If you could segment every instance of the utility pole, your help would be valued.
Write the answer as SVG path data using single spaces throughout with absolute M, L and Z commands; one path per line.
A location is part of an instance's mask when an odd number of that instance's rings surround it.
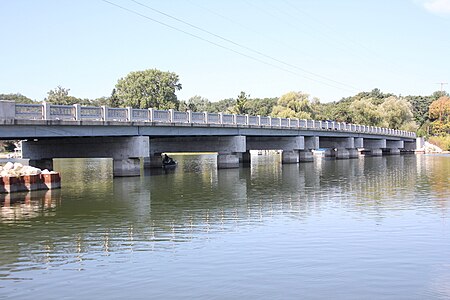
M 443 87 L 444 85 L 448 85 L 448 83 L 446 82 L 440 82 L 435 84 L 439 84 L 441 88 L 440 87 L 441 94 L 443 91 Z

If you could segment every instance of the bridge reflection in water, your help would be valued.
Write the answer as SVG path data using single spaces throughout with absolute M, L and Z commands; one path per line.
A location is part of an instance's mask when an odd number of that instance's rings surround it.
M 321 248 L 337 247 L 338 240 L 362 251 L 370 251 L 370 246 L 378 250 L 376 230 L 381 230 L 388 235 L 393 231 L 408 242 L 409 237 L 401 235 L 407 225 L 414 222 L 412 215 L 428 215 L 427 222 L 433 223 L 433 216 L 448 216 L 450 192 L 448 186 L 449 157 L 409 156 L 363 157 L 357 160 L 332 160 L 320 159 L 308 164 L 281 165 L 281 156 L 273 153 L 268 155 L 255 155 L 247 167 L 236 169 L 217 169 L 214 155 L 194 155 L 176 156 L 180 166 L 173 171 L 153 170 L 144 176 L 112 178 L 112 164 L 111 160 L 79 159 L 56 160 L 55 168 L 62 173 L 62 190 L 1 196 L 0 279 L 27 280 L 26 270 L 58 269 L 81 270 L 92 267 L 93 261 L 101 265 L 112 261 L 123 265 L 135 253 L 153 253 L 154 258 L 165 257 L 166 253 L 177 253 L 205 246 L 206 241 L 229 239 L 238 236 L 250 238 L 254 234 L 256 240 L 268 227 L 274 235 L 282 235 L 295 224 L 295 230 L 302 235 L 302 241 L 291 241 L 295 246 L 298 242 L 312 256 Z M 433 235 L 437 233 L 427 232 L 416 237 L 419 243 L 430 243 L 425 234 Z M 382 227 L 397 222 L 397 227 Z M 240 240 L 241 246 L 245 249 L 246 240 Z M 357 223 L 363 228 L 354 228 Z M 412 233 L 408 226 L 405 232 Z M 326 236 L 328 232 L 337 236 Z

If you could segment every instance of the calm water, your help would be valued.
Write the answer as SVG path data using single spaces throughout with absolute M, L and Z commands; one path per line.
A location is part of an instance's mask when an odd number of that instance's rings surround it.
M 450 299 L 450 156 L 401 156 L 365 158 L 338 161 L 319 159 L 313 163 L 281 166 L 278 155 L 253 156 L 251 167 L 228 170 L 216 170 L 214 156 L 175 156 L 179 163 L 178 169 L 165 173 L 159 169 L 140 177 L 112 179 L 112 162 L 108 160 L 57 160 L 54 167 L 62 173 L 63 188 L 59 190 L 16 195 L 11 199 L 2 195 L 0 221 L 0 299 L 306 299 Z

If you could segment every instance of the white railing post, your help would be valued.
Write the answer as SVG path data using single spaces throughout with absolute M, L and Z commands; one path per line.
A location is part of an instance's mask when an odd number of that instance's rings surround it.
M 223 124 L 223 114 L 221 111 L 219 114 L 219 124 Z
M 205 124 L 208 124 L 209 123 L 208 112 L 206 111 L 203 112 L 204 116 L 204 120 Z
M 232 114 L 232 124 L 237 124 L 237 114 Z
M 108 117 L 108 113 L 107 111 L 108 107 L 104 106 L 101 106 L 102 110 L 102 119 L 103 121 L 107 121 Z
M 132 116 L 133 118 L 132 113 L 132 107 L 127 107 L 127 121 L 132 122 Z
M 268 116 L 268 122 L 269 124 L 267 125 L 272 126 L 272 117 L 270 116 Z
M 50 120 L 51 117 L 50 112 L 50 103 L 46 102 L 44 102 L 42 103 L 43 107 L 43 112 L 42 110 L 43 115 L 44 116 L 42 116 L 44 120 Z
M 249 114 L 245 114 L 245 125 L 248 125 L 246 126 L 250 125 L 249 122 Z
M 175 119 L 174 116 L 174 110 L 172 109 L 167 110 L 169 111 L 169 122 L 172 123 L 173 123 Z
M 148 120 L 149 122 L 153 122 L 154 118 L 154 109 L 152 108 L 148 108 Z
M 81 120 L 81 108 L 80 104 L 75 104 L 73 105 L 74 107 L 75 112 L 74 119 L 74 120 L 78 121 Z
M 192 112 L 191 110 L 187 110 L 187 123 L 192 123 Z
M 259 115 L 257 115 L 257 120 L 258 126 L 261 126 L 261 116 Z

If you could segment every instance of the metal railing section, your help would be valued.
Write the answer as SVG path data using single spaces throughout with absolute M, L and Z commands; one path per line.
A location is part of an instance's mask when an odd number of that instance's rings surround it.
M 273 117 L 218 113 L 198 112 L 187 111 L 183 112 L 173 110 L 139 109 L 134 109 L 130 107 L 124 108 L 113 108 L 104 106 L 100 107 L 75 105 L 54 105 L 44 102 L 41 104 L 15 104 L 15 118 L 23 120 L 69 120 L 82 121 L 86 120 L 101 121 L 136 122 L 173 123 L 204 124 L 226 125 L 237 126 L 253 126 L 277 128 L 295 129 L 333 130 L 382 135 L 388 135 L 415 138 L 416 134 L 412 132 L 379 127 L 344 123 L 344 122 L 309 120 L 303 119 L 277 118 Z

